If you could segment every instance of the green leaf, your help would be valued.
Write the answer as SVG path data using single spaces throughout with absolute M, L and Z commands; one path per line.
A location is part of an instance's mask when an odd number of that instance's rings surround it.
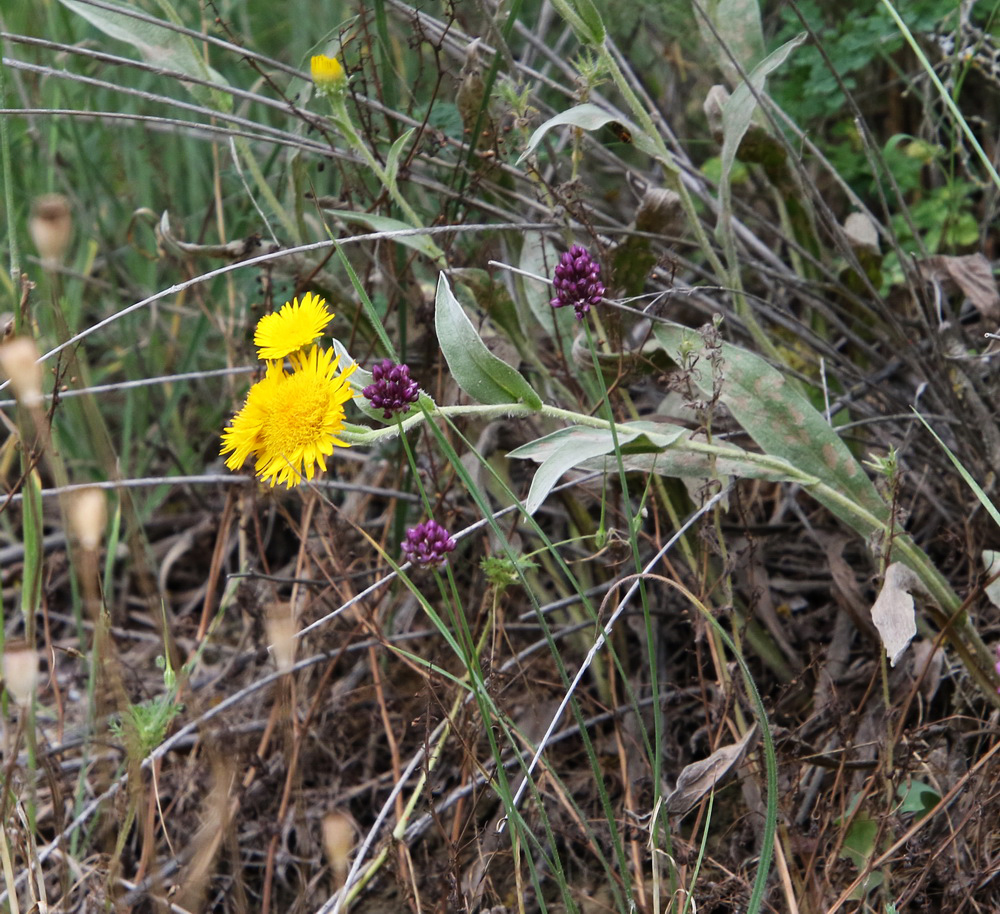
M 403 150 L 410 138 L 414 132 L 415 128 L 411 128 L 400 135 L 392 145 L 387 155 L 385 168 L 387 184 L 395 187 L 397 181 L 399 165 Z
M 515 449 L 507 455 L 512 458 L 528 458 L 540 462 L 524 504 L 525 512 L 534 514 L 564 474 L 585 461 L 615 453 L 615 441 L 610 430 L 581 426 L 569 426 Z M 618 427 L 618 443 L 622 453 L 651 452 L 658 453 L 676 442 L 687 430 L 683 427 L 657 423 L 637 422 Z
M 118 11 L 94 7 L 77 0 L 61 0 L 64 6 L 90 23 L 108 36 L 132 45 L 149 64 L 224 86 L 230 85 L 222 75 L 207 65 L 191 38 L 165 26 L 134 18 L 125 7 Z M 210 104 L 218 110 L 229 111 L 232 106 L 232 97 L 226 93 L 214 91 L 202 86 L 186 85 L 187 90 L 203 104 Z
M 919 780 L 913 780 L 908 783 L 901 783 L 897 788 L 897 794 L 901 801 L 898 811 L 902 813 L 915 813 L 915 820 L 920 820 L 931 812 L 941 799 L 941 795 L 931 786 Z
M 732 85 L 740 83 L 739 71 L 731 58 L 735 59 L 746 73 L 764 56 L 764 39 L 758 0 L 707 0 L 703 6 L 706 16 L 714 28 L 718 39 L 698 16 L 698 23 L 703 37 L 715 52 L 716 62 Z
M 391 237 L 391 233 L 408 231 L 412 232 L 415 227 L 403 221 L 388 217 L 358 211 L 332 209 L 324 207 L 322 211 L 341 219 L 346 222 L 355 223 L 366 225 L 374 231 L 384 233 Z M 412 249 L 434 261 L 438 261 L 441 256 L 440 250 L 434 243 L 429 236 L 416 234 L 403 234 L 391 239 L 403 245 Z
M 455 380 L 462 389 L 480 403 L 498 405 L 522 402 L 534 409 L 540 409 L 543 401 L 518 371 L 491 353 L 482 340 L 452 292 L 444 273 L 439 276 L 435 299 L 435 328 L 441 349 Z
M 832 427 L 802 394 L 762 358 L 738 347 L 721 343 L 723 365 L 720 400 L 765 453 L 783 458 L 797 469 L 817 478 L 864 509 L 884 524 L 889 520 L 888 508 L 864 470 Z M 654 337 L 679 365 L 687 365 L 691 351 L 696 353 L 704 349 L 704 341 L 696 331 L 673 323 L 654 324 Z M 820 490 L 812 490 L 813 496 L 851 527 L 867 537 L 879 528 L 865 524 L 836 498 Z M 713 381 L 707 359 L 700 359 L 691 367 L 690 378 L 707 397 L 713 394 Z
M 532 154 L 546 134 L 555 127 L 568 125 L 589 131 L 593 131 L 614 122 L 622 124 L 631 134 L 633 143 L 636 147 L 653 156 L 657 155 L 657 149 L 652 140 L 638 127 L 618 116 L 610 114 L 590 103 L 585 103 L 558 114 L 546 121 L 534 131 L 525 150 L 515 164 L 519 164 L 527 157 Z
M 573 0 L 576 11 L 587 30 L 591 41 L 596 45 L 600 45 L 604 43 L 606 35 L 606 30 L 599 11 L 591 0 Z
M 784 44 L 757 65 L 748 76 L 749 83 L 754 87 L 755 92 L 751 93 L 746 81 L 742 81 L 723 106 L 723 141 L 721 157 L 720 198 L 719 226 L 728 224 L 731 214 L 730 189 L 730 176 L 740 143 L 749 128 L 758 105 L 756 96 L 763 92 L 767 76 L 785 61 L 791 52 L 805 40 L 806 34 L 802 33 Z

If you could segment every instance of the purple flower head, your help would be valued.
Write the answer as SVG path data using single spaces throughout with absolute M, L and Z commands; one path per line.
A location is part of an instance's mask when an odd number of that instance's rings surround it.
M 373 407 L 384 411 L 383 418 L 387 420 L 398 414 L 406 413 L 419 396 L 417 382 L 411 379 L 409 367 L 405 364 L 395 364 L 388 358 L 373 366 L 372 371 L 373 383 L 363 389 L 362 393 L 371 403 Z
M 576 319 L 581 321 L 591 307 L 599 304 L 605 292 L 605 286 L 600 280 L 600 265 L 587 250 L 578 245 L 573 245 L 568 252 L 564 253 L 555 269 L 553 283 L 557 294 L 549 303 L 556 308 L 570 305 L 574 306 Z
M 434 566 L 442 569 L 446 563 L 446 554 L 456 548 L 456 540 L 448 534 L 446 529 L 432 518 L 420 524 L 408 529 L 401 547 L 404 558 L 420 566 Z

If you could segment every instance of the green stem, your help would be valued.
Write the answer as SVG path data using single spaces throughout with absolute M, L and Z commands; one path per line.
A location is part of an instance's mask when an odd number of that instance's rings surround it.
M 895 536 L 886 522 L 842 493 L 780 457 L 748 451 L 735 447 L 683 438 L 671 445 L 672 449 L 740 462 L 773 473 L 802 486 L 822 503 L 837 505 L 857 532 L 868 537 L 877 532 L 889 541 L 905 563 L 916 573 L 941 611 L 940 624 L 948 626 L 950 642 L 959 654 L 970 673 L 993 703 L 1000 708 L 1000 699 L 991 672 L 993 664 L 992 654 L 974 627 L 967 613 L 963 612 L 961 600 L 924 552 L 906 536 Z M 626 427 L 600 418 L 546 405 L 537 410 L 524 404 L 433 406 L 426 404 L 424 409 L 390 427 L 371 429 L 350 425 L 340 434 L 351 445 L 367 446 L 400 434 L 431 418 L 477 417 L 487 419 L 541 416 L 587 427 L 619 432 L 626 431 Z
M 333 122 L 349 145 L 365 162 L 402 212 L 408 222 L 415 228 L 424 228 L 424 223 L 399 190 L 396 180 L 390 178 L 386 171 L 375 157 L 355 128 L 346 107 L 346 103 L 343 97 L 331 97 L 331 106 L 333 110 Z M 445 261 L 444 253 L 428 238 L 428 246 L 433 248 L 439 266 L 444 266 Z

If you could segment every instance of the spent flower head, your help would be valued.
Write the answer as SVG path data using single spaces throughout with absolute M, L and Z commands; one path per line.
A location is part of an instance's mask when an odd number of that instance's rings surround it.
M 573 305 L 576 319 L 581 321 L 591 307 L 600 304 L 606 288 L 600 279 L 600 265 L 587 250 L 578 245 L 573 245 L 561 258 L 555 269 L 553 283 L 557 293 L 549 303 L 556 308 Z
M 279 483 L 292 487 L 314 477 L 316 465 L 326 471 L 325 458 L 333 453 L 334 446 L 350 446 L 336 436 L 344 428 L 344 404 L 354 396 L 346 378 L 357 368 L 354 364 L 337 375 L 339 358 L 333 358 L 333 351 L 313 347 L 291 355 L 293 370 L 287 373 L 280 362 L 270 361 L 265 377 L 251 387 L 244 405 L 223 433 L 221 454 L 232 452 L 225 462 L 228 467 L 236 471 L 252 455 L 255 460 L 255 474 L 272 486 Z
M 410 376 L 409 366 L 405 364 L 397 364 L 388 358 L 372 366 L 373 383 L 363 389 L 362 393 L 370 402 L 373 408 L 383 410 L 383 418 L 387 420 L 396 415 L 408 412 L 411 404 L 417 401 L 419 394 L 418 384 Z
M 286 303 L 280 310 L 264 316 L 259 320 L 253 341 L 258 348 L 258 358 L 265 360 L 280 360 L 313 344 L 321 335 L 326 326 L 334 316 L 328 309 L 324 299 L 310 292 L 305 294 L 300 302 L 298 298 Z
M 329 92 L 341 92 L 346 87 L 347 77 L 343 67 L 337 59 L 326 55 L 315 55 L 311 57 L 310 66 L 311 76 L 316 86 L 322 90 Z
M 433 518 L 407 530 L 401 548 L 404 558 L 417 566 L 434 566 L 440 568 L 445 567 L 447 554 L 455 549 L 457 541 Z

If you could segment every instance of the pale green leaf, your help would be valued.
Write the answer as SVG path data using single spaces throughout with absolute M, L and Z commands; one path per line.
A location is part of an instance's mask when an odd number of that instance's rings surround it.
M 124 42 L 136 49 L 146 62 L 161 68 L 225 86 L 229 84 L 222 75 L 207 65 L 191 38 L 173 29 L 132 17 L 124 6 L 120 11 L 90 6 L 77 0 L 61 0 L 64 6 L 90 23 L 110 37 Z M 231 110 L 231 96 L 225 93 L 212 91 L 203 86 L 189 85 L 188 89 L 194 97 L 204 104 L 212 104 L 217 110 Z
M 498 405 L 522 402 L 535 410 L 543 406 L 540 397 L 517 370 L 491 353 L 479 335 L 452 292 L 446 277 L 440 274 L 435 299 L 435 327 L 440 347 L 455 380 L 462 389 L 480 403 Z
M 720 184 L 721 205 L 719 216 L 719 225 L 727 224 L 730 217 L 730 177 L 740 143 L 749 128 L 758 105 L 756 96 L 763 92 L 767 76 L 785 61 L 791 52 L 803 42 L 806 36 L 802 33 L 781 46 L 755 67 L 748 77 L 750 85 L 755 89 L 752 93 L 746 81 L 741 82 L 722 107 L 723 137 Z
M 393 240 L 422 254 L 435 261 L 440 258 L 440 251 L 428 235 L 413 234 L 414 226 L 397 219 L 369 213 L 346 210 L 331 209 L 324 207 L 322 211 L 348 222 L 358 223 L 367 226 L 376 232 L 384 233 Z M 393 236 L 393 233 L 402 233 L 409 232 L 412 234 L 401 234 Z
M 615 439 L 610 430 L 581 426 L 569 426 L 520 447 L 509 453 L 507 457 L 531 459 L 541 463 L 533 479 L 524 507 L 528 514 L 534 513 L 566 472 L 586 461 L 615 453 Z M 687 430 L 682 427 L 659 423 L 638 422 L 620 426 L 617 431 L 618 446 L 623 454 L 639 452 L 658 453 L 676 442 Z
M 622 124 L 631 134 L 633 144 L 641 150 L 651 155 L 657 155 L 656 147 L 652 140 L 636 126 L 618 116 L 610 114 L 590 102 L 571 108 L 552 117 L 537 128 L 532 134 L 525 150 L 519 158 L 517 164 L 532 154 L 547 133 L 555 127 L 564 126 L 571 126 L 590 131 L 596 130 L 613 122 Z
M 795 468 L 822 481 L 885 524 L 889 518 L 888 508 L 859 462 L 819 411 L 779 372 L 757 355 L 723 342 L 721 350 L 723 366 L 720 399 L 738 422 L 765 453 L 785 459 Z M 654 325 L 654 337 L 678 364 L 685 365 L 685 352 L 702 350 L 704 343 L 698 332 L 674 323 L 658 323 Z M 832 512 L 851 527 L 867 537 L 878 528 L 864 523 L 836 497 L 817 488 L 812 494 Z M 713 381 L 708 361 L 702 358 L 691 369 L 690 378 L 705 395 L 712 396 Z

